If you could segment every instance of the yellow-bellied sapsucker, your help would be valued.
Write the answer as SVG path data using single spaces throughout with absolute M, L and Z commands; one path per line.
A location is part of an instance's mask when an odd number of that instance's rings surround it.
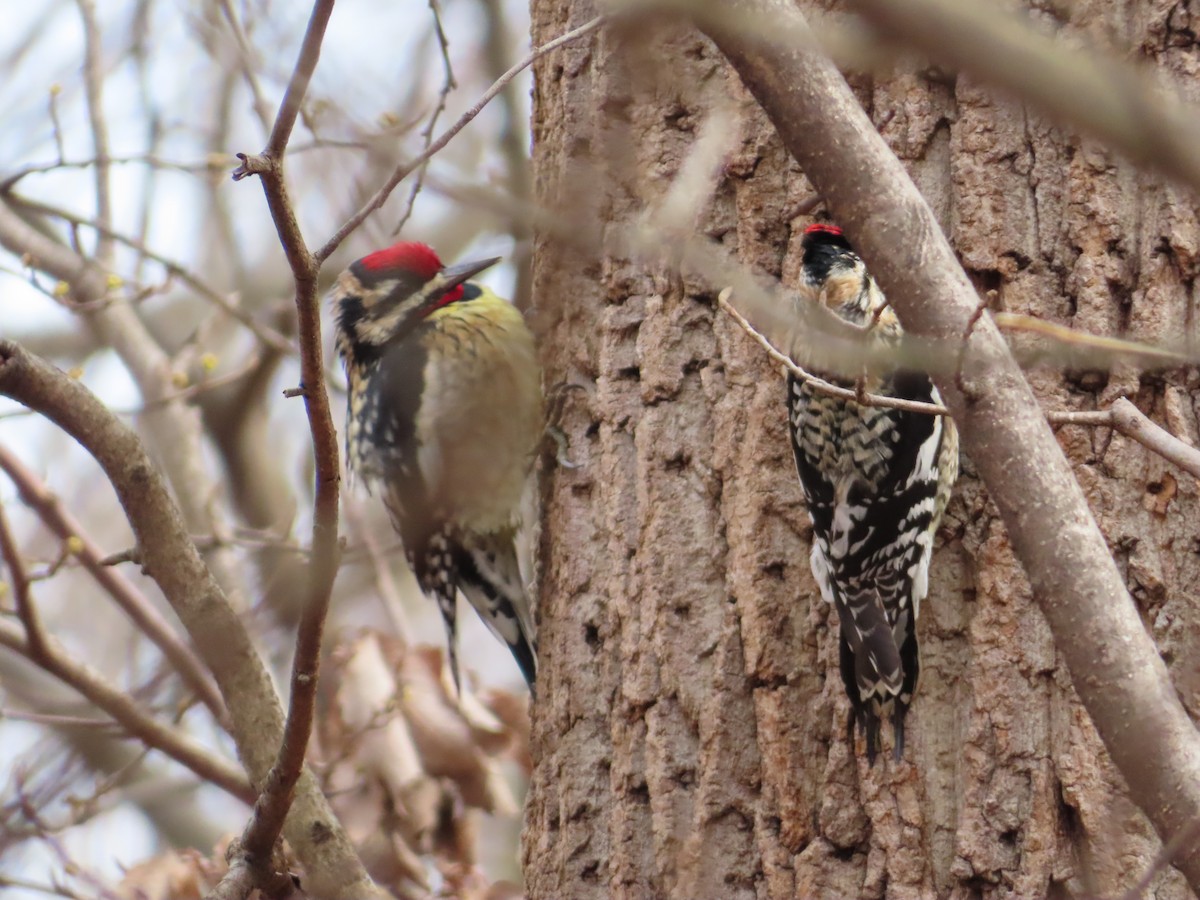
M 856 721 L 864 734 L 868 759 L 873 764 L 879 748 L 881 717 L 891 708 L 897 761 L 903 756 L 905 718 L 917 688 L 920 665 L 915 621 L 928 590 L 928 576 L 934 536 L 958 472 L 958 435 L 950 418 L 867 405 L 818 393 L 790 373 L 787 382 L 790 429 L 795 460 L 814 530 L 810 566 L 824 598 L 836 608 L 840 625 L 840 670 L 852 708 L 850 732 Z M 804 291 L 845 321 L 868 330 L 878 341 L 896 340 L 902 329 L 877 285 L 839 228 L 820 224 L 807 227 L 802 242 Z M 940 395 L 926 372 L 902 370 L 866 381 L 868 392 L 904 399 L 940 403 Z
M 361 258 L 340 275 L 331 297 L 337 331 L 337 346 L 348 377 L 347 468 L 370 488 L 378 486 L 422 591 L 438 602 L 448 635 L 450 667 L 457 686 L 459 679 L 456 645 L 456 591 L 460 588 L 492 632 L 507 644 L 531 687 L 537 672 L 532 615 L 514 544 L 519 503 L 542 431 L 540 374 L 533 339 L 519 311 L 483 286 L 467 280 L 498 261 L 493 259 L 445 268 L 433 250 L 422 244 L 403 242 Z

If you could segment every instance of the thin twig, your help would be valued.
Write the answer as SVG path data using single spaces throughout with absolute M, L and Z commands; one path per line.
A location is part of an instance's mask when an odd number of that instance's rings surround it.
M 97 221 L 103 227 L 100 231 L 94 256 L 105 268 L 112 268 L 114 245 L 108 233 L 113 226 L 108 132 L 103 106 L 103 87 L 105 76 L 102 65 L 99 27 L 95 17 L 94 0 L 77 0 L 83 25 L 85 41 L 83 69 L 87 112 L 93 140 L 96 163 L 94 174 Z
M 90 894 L 100 900 L 121 900 L 95 872 L 80 864 L 78 860 L 69 853 L 61 839 L 55 833 L 56 829 L 43 819 L 40 813 L 40 809 L 30 797 L 24 793 L 23 786 L 18 784 L 16 805 L 27 824 L 31 833 L 37 836 L 45 846 L 51 850 L 64 871 L 69 871 L 72 878 L 79 880 L 89 888 Z
M 119 723 L 129 735 L 175 760 L 203 779 L 221 788 L 233 796 L 248 803 L 254 802 L 255 793 L 238 766 L 216 756 L 176 728 L 159 722 L 140 708 L 129 695 L 114 686 L 93 670 L 73 660 L 67 650 L 53 637 L 45 635 L 42 658 L 36 658 L 27 638 L 12 624 L 0 620 L 0 644 L 20 654 L 77 691 Z
M 0 887 L 10 887 L 32 892 L 43 893 L 50 896 L 65 898 L 69 900 L 83 900 L 84 895 L 78 893 L 63 885 L 57 883 L 45 884 L 6 875 L 0 873 Z
M 496 96 L 522 71 L 542 56 L 593 31 L 608 21 L 608 16 L 600 15 L 586 23 L 558 37 L 535 49 L 496 80 L 474 105 L 468 110 L 420 155 L 413 160 L 399 165 L 385 183 L 360 210 L 350 217 L 315 254 L 316 261 L 322 262 L 330 256 L 351 233 L 361 225 L 370 214 L 382 207 L 396 186 L 419 166 L 446 146 Z
M 797 218 L 808 215 L 814 211 L 822 203 L 822 199 L 820 195 L 815 193 L 811 193 L 790 209 L 781 217 L 781 221 L 786 222 L 790 222 Z
M 300 50 L 298 59 L 287 87 L 268 140 L 264 154 L 277 159 L 282 158 L 289 140 L 305 94 L 318 61 L 326 28 L 334 6 L 333 0 L 316 0 Z
M 1093 411 L 1048 413 L 1047 417 L 1051 424 L 1093 426 L 1108 426 L 1142 445 L 1195 477 L 1200 479 L 1200 451 L 1190 446 L 1155 423 L 1138 410 L 1136 406 L 1126 398 L 1118 398 L 1108 410 Z
M 1172 863 L 1177 853 L 1200 837 L 1200 817 L 1197 817 L 1172 837 L 1163 847 L 1135 885 L 1123 894 L 1119 900 L 1142 900 L 1146 891 L 1157 874 Z
M 0 393 L 36 410 L 79 442 L 99 463 L 125 511 L 142 556 L 143 570 L 155 580 L 185 627 L 228 702 L 233 736 L 241 759 L 254 783 L 265 783 L 283 735 L 284 715 L 270 677 L 245 627 L 213 573 L 189 537 L 186 519 L 138 436 L 109 411 L 84 385 L 10 341 L 0 339 Z M 311 773 L 304 772 L 295 791 L 295 816 L 287 818 L 286 837 L 306 869 L 306 883 L 314 895 L 339 900 L 381 897 Z
M 41 664 L 48 656 L 45 632 L 35 605 L 30 594 L 30 581 L 2 506 L 0 504 L 0 556 L 9 572 L 9 578 L 12 585 L 17 614 L 24 628 L 30 655 L 34 662 Z
M 1081 411 L 1060 410 L 1047 412 L 1046 416 L 1049 423 L 1053 425 L 1073 425 L 1094 427 L 1113 426 L 1113 418 L 1110 410 Z
M 228 728 L 228 714 L 221 696 L 201 662 L 144 594 L 112 568 L 103 564 L 104 554 L 45 484 L 8 449 L 0 444 L 0 468 L 15 485 L 22 500 L 61 541 L 74 543 L 74 553 L 93 578 L 114 600 L 142 633 L 150 639 L 223 728 Z
M 123 731 L 119 723 L 110 718 L 97 718 L 25 711 L 8 708 L 0 708 L 0 720 L 6 719 L 34 723 L 56 727 L 83 728 L 102 730 L 109 730 L 114 729 Z
M 114 409 L 115 414 L 125 416 L 137 416 L 178 400 L 190 399 L 237 381 L 252 373 L 263 361 L 259 355 L 253 353 L 245 363 L 233 370 L 192 383 L 174 393 L 172 393 L 132 408 Z
M 137 5 L 132 30 L 132 40 L 129 51 L 134 61 L 137 73 L 138 97 L 142 116 L 146 122 L 146 153 L 153 156 L 161 149 L 165 134 L 163 117 L 157 106 L 150 71 L 150 0 L 143 0 Z M 144 244 L 149 238 L 152 220 L 157 206 L 157 195 L 160 184 L 159 171 L 154 167 L 146 167 L 142 172 L 142 201 L 140 205 L 137 239 Z M 134 284 L 142 284 L 148 259 L 139 253 L 132 277 Z
M 964 381 L 963 368 L 971 337 L 976 327 L 988 308 L 989 304 L 989 296 L 980 298 L 972 315 L 968 320 L 960 339 L 954 372 L 955 384 L 966 398 L 971 396 L 966 387 Z
M 112 165 L 140 164 L 154 169 L 176 171 L 194 174 L 211 174 L 225 166 L 226 158 L 211 159 L 204 162 L 188 163 L 164 159 L 152 153 L 144 153 L 125 156 L 112 156 L 107 161 Z M 62 170 L 92 168 L 98 164 L 98 160 L 94 157 L 89 159 L 75 160 L 60 160 L 50 163 L 32 164 L 17 170 L 0 180 L 0 193 L 10 193 L 20 181 L 31 175 L 55 172 Z
M 58 110 L 58 97 L 61 92 L 61 85 L 54 84 L 50 87 L 48 110 L 50 116 L 54 141 L 60 165 L 65 157 L 65 150 L 62 132 L 61 122 Z
M 373 531 L 367 524 L 358 503 L 345 503 L 345 513 L 348 523 L 361 539 L 374 576 L 379 596 L 393 633 L 406 646 L 412 643 L 412 628 L 405 613 L 403 602 L 387 558 L 388 549 L 383 547 Z M 343 558 L 348 561 L 350 552 L 348 548 L 343 554 Z
M 268 549 L 275 552 L 309 556 L 313 549 L 294 542 L 283 540 L 267 531 L 248 528 L 238 528 L 236 534 L 219 540 L 211 535 L 194 535 L 192 539 L 199 550 L 207 549 L 221 545 L 232 545 L 253 549 Z M 375 552 L 384 557 L 403 552 L 403 545 L 398 539 L 382 546 L 376 545 L 374 552 L 366 544 L 345 546 L 341 553 L 342 565 L 372 564 L 371 554 Z M 134 547 L 112 553 L 98 561 L 100 565 L 112 566 L 128 563 L 141 564 L 140 552 Z
M 946 416 L 950 414 L 948 409 L 941 405 L 867 393 L 835 385 L 808 372 L 794 362 L 791 358 L 777 350 L 766 337 L 757 331 L 727 300 L 728 288 L 718 296 L 718 305 L 750 336 L 763 347 L 771 358 L 786 367 L 791 374 L 816 392 L 869 406 L 899 409 L 922 414 Z
M 1136 358 L 1146 358 L 1159 365 L 1182 365 L 1196 361 L 1194 354 L 1175 351 L 1115 337 L 1091 334 L 1033 316 L 1006 312 L 995 312 L 992 317 L 998 327 L 1003 331 L 1012 331 L 1029 333 L 1052 339 L 1057 346 L 1065 349 L 1080 348 Z
M 497 139 L 498 149 L 504 161 L 506 176 L 504 181 L 507 192 L 519 202 L 529 202 L 533 194 L 532 175 L 526 117 L 522 100 L 523 92 L 514 81 L 507 85 L 498 98 L 502 113 L 501 129 Z M 481 50 L 481 61 L 489 78 L 496 79 L 508 69 L 514 42 L 514 34 L 507 17 L 508 6 L 504 0 L 478 0 L 484 14 L 484 38 Z M 526 221 L 516 219 L 509 222 L 509 230 L 514 242 L 511 264 L 516 274 L 512 302 L 519 309 L 527 313 L 531 305 L 532 281 L 532 254 L 531 229 Z
M 185 266 L 153 250 L 142 242 L 105 225 L 101 222 L 56 206 L 17 195 L 10 195 L 10 200 L 13 204 L 62 219 L 72 225 L 91 228 L 162 266 L 165 270 L 248 329 L 265 345 L 276 351 L 290 353 L 293 349 L 289 340 L 274 329 L 254 320 L 252 316 Z
M 253 108 L 265 133 L 270 127 L 270 109 L 265 99 L 257 77 L 252 50 L 244 30 L 229 0 L 218 0 L 218 5 L 233 35 L 239 59 L 240 68 L 253 98 Z
M 444 77 L 432 112 L 420 132 L 424 151 L 428 150 L 433 138 L 434 130 L 439 119 L 446 108 L 449 94 L 458 86 L 454 74 L 449 52 L 449 41 L 444 30 L 441 14 L 441 6 L 439 0 L 428 0 L 428 4 L 434 19 L 434 29 L 443 65 Z M 398 235 L 413 213 L 416 200 L 423 186 L 429 160 L 428 156 L 419 167 L 404 208 L 392 233 Z

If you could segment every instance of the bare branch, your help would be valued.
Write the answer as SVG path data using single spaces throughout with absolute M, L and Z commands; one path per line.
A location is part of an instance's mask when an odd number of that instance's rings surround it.
M 1077 690 L 1133 797 L 1165 841 L 1200 817 L 1200 738 L 1176 695 L 1165 666 L 1144 627 L 1071 470 L 1030 389 L 990 318 L 984 315 L 970 333 L 962 363 L 967 396 L 945 372 L 934 376 L 957 422 L 962 441 L 996 502 Z M 880 138 L 837 69 L 819 50 L 801 12 L 788 0 L 735 0 L 702 25 L 731 62 L 774 124 L 785 145 L 827 203 L 871 269 L 909 332 L 949 340 L 963 335 L 977 305 L 976 294 L 926 204 L 901 165 Z M 1200 845 L 1182 848 L 1176 862 L 1194 890 L 1200 890 Z M 771 22 L 773 39 L 743 29 L 742 21 Z
M 162 453 L 163 464 L 179 498 L 180 505 L 190 527 L 197 532 L 219 532 L 225 529 L 219 513 L 205 501 L 216 491 L 205 465 L 199 417 L 181 401 L 176 400 L 159 405 L 146 420 L 149 436 Z M 19 255 L 30 257 L 30 265 L 69 285 L 72 297 L 87 304 L 107 297 L 111 292 L 108 270 L 32 227 L 6 203 L 0 203 L 0 243 Z M 169 358 L 128 303 L 114 300 L 84 317 L 104 342 L 112 346 L 126 365 L 147 402 L 159 400 L 172 390 Z M 208 558 L 225 590 L 235 597 L 243 592 L 242 579 L 233 558 L 222 548 L 215 548 Z
M 61 92 L 61 85 L 55 84 L 50 87 L 48 110 L 50 116 L 54 141 L 60 162 L 65 158 L 65 149 L 62 134 L 62 130 L 58 107 L 58 97 Z
M 36 608 L 30 595 L 30 582 L 2 505 L 0 505 L 0 556 L 9 572 L 17 614 L 24 628 L 26 642 L 30 658 L 36 663 L 41 664 L 48 656 L 45 633 Z
M 1113 403 L 1111 408 L 1114 426 L 1123 434 L 1137 441 L 1153 451 L 1196 477 L 1200 479 L 1200 452 L 1186 444 L 1147 418 L 1127 398 L 1120 398 Z
M 1080 411 L 1062 410 L 1051 411 L 1047 413 L 1047 420 L 1053 425 L 1104 426 L 1113 426 L 1111 409 L 1091 411 L 1087 410 Z
M 1091 334 L 1029 315 L 1001 312 L 994 312 L 991 317 L 1002 331 L 1026 332 L 1055 341 L 1056 359 L 1069 365 L 1074 361 L 1072 357 L 1077 351 L 1085 364 L 1088 357 L 1095 351 L 1106 356 L 1129 359 L 1151 366 L 1177 366 L 1196 361 L 1193 352 L 1185 353 L 1119 338 Z
M 458 87 L 449 54 L 449 42 L 443 26 L 440 0 L 427 0 L 434 19 L 434 28 L 439 47 L 444 73 L 443 83 L 438 93 L 434 107 L 420 133 L 426 151 L 433 139 L 434 130 L 441 115 L 445 110 L 450 92 Z M 423 185 L 428 163 L 428 157 L 419 167 L 403 211 L 393 231 L 393 235 L 399 234 L 411 216 L 415 208 L 415 203 Z
M 76 555 L 99 585 L 104 588 L 134 623 L 159 649 L 189 687 L 211 712 L 218 723 L 228 729 L 228 713 L 219 692 L 190 647 L 177 636 L 174 629 L 145 596 L 130 582 L 104 563 L 104 554 L 78 523 L 64 508 L 56 496 L 7 448 L 0 444 L 0 467 L 17 488 L 22 501 L 35 511 L 48 528 L 63 541 L 70 539 L 79 542 Z
M 493 83 L 480 99 L 423 152 L 414 159 L 397 167 L 387 181 L 358 212 L 351 216 L 315 254 L 316 261 L 322 262 L 329 257 L 352 232 L 359 227 L 371 213 L 381 208 L 397 185 L 427 160 L 446 146 L 496 96 L 522 71 L 542 56 L 595 30 L 607 21 L 607 16 L 601 15 L 531 51 L 527 56 L 512 67 Z
M 0 644 L 20 654 L 73 688 L 118 722 L 128 734 L 151 748 L 157 749 L 186 767 L 197 775 L 247 803 L 252 803 L 256 793 L 237 766 L 213 755 L 178 729 L 160 722 L 142 710 L 130 696 L 118 689 L 93 670 L 72 660 L 68 650 L 50 635 L 42 635 L 42 650 L 37 655 L 26 637 L 14 625 L 0 620 Z
M 504 118 L 499 138 L 499 149 L 505 161 L 507 191 L 520 202 L 529 202 L 533 194 L 531 162 L 520 90 L 515 82 L 510 82 L 498 95 Z M 515 38 L 508 20 L 508 8 L 503 0 L 479 0 L 485 19 L 485 37 L 482 49 L 482 60 L 490 78 L 498 78 L 507 70 Z M 516 274 L 512 301 L 519 310 L 528 311 L 532 300 L 531 231 L 527 222 L 518 219 L 509 225 L 515 245 L 511 262 Z
M 64 727 L 101 730 L 123 730 L 115 719 L 64 715 L 49 713 L 26 712 L 9 708 L 0 708 L 0 720 L 5 719 L 48 725 L 56 727 Z
M 143 153 L 125 156 L 112 156 L 107 161 L 113 165 L 139 164 L 154 169 L 179 171 L 201 175 L 210 175 L 226 166 L 227 157 L 215 157 L 203 162 L 189 163 L 165 159 L 153 153 Z M 54 162 L 28 165 L 16 170 L 9 175 L 0 180 L 0 193 L 10 193 L 18 183 L 31 175 L 55 172 L 66 169 L 80 169 L 96 167 L 98 160 L 94 157 L 89 159 L 71 160 L 59 160 Z
M 89 121 L 93 139 L 96 163 L 94 174 L 97 216 L 98 221 L 108 229 L 112 228 L 113 220 L 112 215 L 109 142 L 103 106 L 103 93 L 104 73 L 101 62 L 101 44 L 98 24 L 96 20 L 94 0 L 76 0 L 82 18 L 85 42 L 84 63 L 83 71 Z M 95 255 L 105 267 L 111 265 L 114 247 L 110 238 L 101 231 Z
M 280 161 L 284 153 L 319 56 L 327 25 L 333 10 L 334 0 L 316 0 L 302 44 L 297 62 L 286 90 L 268 140 L 264 154 Z
M 1188 445 L 1152 421 L 1138 410 L 1136 406 L 1126 398 L 1118 398 L 1108 410 L 1093 411 L 1048 413 L 1047 419 L 1054 425 L 1107 426 L 1134 440 L 1195 477 L 1200 478 L 1200 451 Z
M 202 297 L 247 328 L 265 345 L 278 352 L 291 353 L 292 344 L 277 331 L 257 321 L 234 302 L 185 266 L 153 250 L 143 242 L 105 225 L 100 221 L 83 216 L 62 208 L 17 195 L 11 195 L 11 202 L 16 205 L 61 219 L 73 225 L 80 225 L 94 229 L 102 235 L 135 251 L 141 256 L 162 266 L 168 274 L 178 279 Z
M 137 436 L 112 415 L 84 386 L 8 341 L 0 341 L 0 393 L 42 413 L 82 444 L 97 460 L 112 484 L 134 531 L 145 571 L 159 584 L 217 681 L 229 709 L 233 736 L 244 764 L 256 785 L 265 783 L 283 735 L 283 713 L 270 678 L 243 625 L 189 537 L 184 520 Z M 339 900 L 379 896 L 310 771 L 304 770 L 296 786 L 293 813 L 287 820 L 283 832 L 303 863 L 313 894 Z
M 270 129 L 270 109 L 265 99 L 257 77 L 252 50 L 244 30 L 229 0 L 218 0 L 218 5 L 222 14 L 225 18 L 235 41 L 241 72 L 251 92 L 254 110 L 264 131 Z
M 362 541 L 362 546 L 373 573 L 377 592 L 393 634 L 404 645 L 413 645 L 412 628 L 405 613 L 403 601 L 387 557 L 387 549 L 382 546 L 375 533 L 365 520 L 362 508 L 356 503 L 346 503 L 345 514 L 349 525 Z M 349 562 L 352 550 L 347 547 L 343 552 L 344 561 Z
M 766 337 L 757 331 L 727 300 L 729 289 L 724 289 L 718 299 L 718 304 L 744 331 L 763 347 L 771 358 L 782 365 L 798 379 L 817 392 L 825 395 L 858 402 L 863 405 L 898 409 L 930 415 L 949 415 L 949 410 L 941 405 L 867 393 L 835 385 L 806 371 L 785 354 L 777 350 Z

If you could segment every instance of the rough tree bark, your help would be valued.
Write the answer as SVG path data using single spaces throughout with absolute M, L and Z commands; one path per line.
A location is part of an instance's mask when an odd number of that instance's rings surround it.
M 579 383 L 562 422 L 580 469 L 549 469 L 543 481 L 540 673 L 525 851 L 529 897 L 1021 897 L 1114 895 L 1134 884 L 1159 849 L 1152 829 L 1129 799 L 1056 657 L 1053 641 L 969 460 L 942 529 L 920 626 L 925 677 L 911 719 L 908 762 L 865 768 L 844 739 L 846 703 L 836 668 L 836 622 L 817 594 L 808 569 L 809 529 L 783 429 L 781 376 L 716 308 L 713 286 L 676 275 L 669 259 L 658 265 L 573 250 L 545 236 L 536 247 L 534 296 L 548 382 Z M 925 193 L 981 291 L 995 291 L 993 307 L 1038 315 L 1088 331 L 1170 343 L 1194 335 L 1192 287 L 1200 260 L 1200 231 L 1191 197 L 970 80 L 903 66 L 891 75 L 853 81 L 865 107 Z M 632 224 L 670 188 L 706 119 L 732 99 L 738 131 L 695 229 L 734 250 L 745 265 L 788 282 L 797 273 L 799 233 L 808 218 L 789 218 L 811 189 L 754 103 L 710 43 L 686 27 L 666 22 L 607 30 L 540 63 L 533 111 L 538 201 L 612 233 Z M 1200 604 L 1196 602 L 1198 485 L 1120 434 L 1065 426 L 1058 434 L 1190 713 L 1200 715 Z M 1123 395 L 1186 441 L 1199 440 L 1194 373 L 1066 373 L 1043 368 L 1030 377 L 1048 409 L 1096 409 Z M 1063 33 L 1111 43 L 1114 35 L 1194 93 L 1195 24 L 1178 4 L 1093 0 L 1074 4 Z M 581 0 L 535 0 L 533 42 L 541 43 L 595 14 Z M 1152 884 L 1158 898 L 1192 897 L 1179 874 L 1168 868 Z

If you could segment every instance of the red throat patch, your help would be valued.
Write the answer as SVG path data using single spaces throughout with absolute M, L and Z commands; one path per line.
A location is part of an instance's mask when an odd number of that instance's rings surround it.
M 830 234 L 836 236 L 842 236 L 843 232 L 840 227 L 823 223 L 814 223 L 805 228 L 803 234 L 822 233 Z
M 385 249 L 379 250 L 364 257 L 359 261 L 365 269 L 376 273 L 392 270 L 402 273 L 412 273 L 427 281 L 435 276 L 444 267 L 434 250 L 425 244 L 413 242 L 400 242 Z

